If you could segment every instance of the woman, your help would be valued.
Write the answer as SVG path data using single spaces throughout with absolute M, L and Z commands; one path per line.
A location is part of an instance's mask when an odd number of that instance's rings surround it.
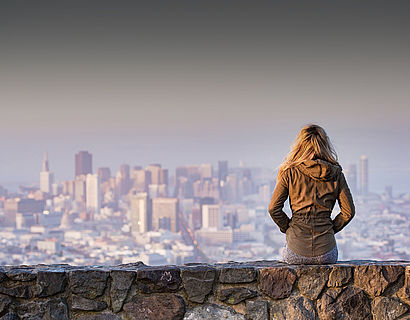
M 338 253 L 334 234 L 340 231 L 348 224 L 355 214 L 355 209 L 352 197 L 340 165 L 337 160 L 337 156 L 326 133 L 323 128 L 317 125 L 308 125 L 302 128 L 295 142 L 285 160 L 280 167 L 274 192 L 268 210 L 273 220 L 279 227 L 281 232 L 286 233 L 286 244 L 283 253 L 283 258 L 287 263 L 296 264 L 322 264 L 335 263 L 338 257 Z M 283 206 L 288 196 L 292 213 L 291 219 L 283 212 Z M 337 199 L 341 212 L 332 220 L 330 215 Z

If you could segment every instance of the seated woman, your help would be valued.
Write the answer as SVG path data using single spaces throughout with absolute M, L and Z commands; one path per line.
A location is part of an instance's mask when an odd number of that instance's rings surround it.
M 295 142 L 285 160 L 280 166 L 275 189 L 268 210 L 273 220 L 279 227 L 281 232 L 286 233 L 286 243 L 283 253 L 283 260 L 291 264 L 327 264 L 337 262 L 338 252 L 334 234 L 340 231 L 348 224 L 355 214 L 355 209 L 352 197 L 340 165 L 337 160 L 337 156 L 324 129 L 317 125 L 308 125 L 302 128 Z M 283 206 L 288 197 L 292 213 L 291 220 L 283 210 Z M 341 212 L 332 220 L 330 215 L 337 199 Z

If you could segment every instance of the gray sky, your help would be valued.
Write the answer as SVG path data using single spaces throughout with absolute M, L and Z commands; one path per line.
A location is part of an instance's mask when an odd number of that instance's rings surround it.
M 74 152 L 84 148 L 94 154 L 94 167 L 109 166 L 114 170 L 124 161 L 132 165 L 159 162 L 171 168 L 178 164 L 209 162 L 227 158 L 234 165 L 241 159 L 248 165 L 278 166 L 301 126 L 310 122 L 321 124 L 333 140 L 343 165 L 357 162 L 361 154 L 368 154 L 374 190 L 391 183 L 402 191 L 410 191 L 409 139 L 410 135 L 409 87 L 410 83 L 410 36 L 409 5 L 407 1 L 279 2 L 234 2 L 230 1 L 182 2 L 89 2 L 79 1 L 43 3 L 4 1 L 0 4 L 0 127 L 2 156 L 0 160 L 0 184 L 6 185 L 37 180 L 43 152 L 48 149 L 51 168 L 59 180 L 73 178 Z

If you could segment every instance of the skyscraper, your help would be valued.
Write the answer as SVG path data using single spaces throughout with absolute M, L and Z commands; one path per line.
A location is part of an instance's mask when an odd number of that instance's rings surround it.
M 362 195 L 366 195 L 368 192 L 368 159 L 367 157 L 363 155 L 360 159 L 360 170 L 361 168 L 360 177 L 360 190 Z
M 202 206 L 202 228 L 206 229 L 210 228 L 219 229 L 222 227 L 222 221 L 220 209 L 220 206 L 216 204 L 208 204 Z
M 138 192 L 132 189 L 130 197 L 131 219 L 131 231 L 134 235 L 138 233 L 144 233 L 148 231 L 151 224 L 150 217 L 151 219 L 150 201 L 146 192 Z
M 225 181 L 228 174 L 228 161 L 218 161 L 218 177 L 220 181 Z
M 47 152 L 45 152 L 42 166 L 42 170 L 40 173 L 40 190 L 43 192 L 47 193 L 51 193 L 51 186 L 53 183 L 54 178 L 52 173 L 49 171 L 49 167 L 48 158 Z
M 152 201 L 152 230 L 157 231 L 160 229 L 167 229 L 173 232 L 179 232 L 178 205 L 178 198 L 153 198 Z
M 99 213 L 100 211 L 101 202 L 100 195 L 100 179 L 98 175 L 96 174 L 87 174 L 86 179 L 86 207 L 88 211 L 91 211 L 95 213 Z
M 92 174 L 92 155 L 87 151 L 79 151 L 75 156 L 75 176 L 83 175 Z

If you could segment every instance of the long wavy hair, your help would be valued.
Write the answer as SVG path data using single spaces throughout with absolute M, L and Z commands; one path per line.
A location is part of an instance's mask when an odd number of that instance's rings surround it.
M 289 168 L 294 167 L 308 160 L 321 159 L 336 165 L 339 165 L 337 155 L 328 136 L 323 128 L 318 125 L 312 124 L 308 124 L 301 129 L 288 154 L 280 166 L 279 175 Z

